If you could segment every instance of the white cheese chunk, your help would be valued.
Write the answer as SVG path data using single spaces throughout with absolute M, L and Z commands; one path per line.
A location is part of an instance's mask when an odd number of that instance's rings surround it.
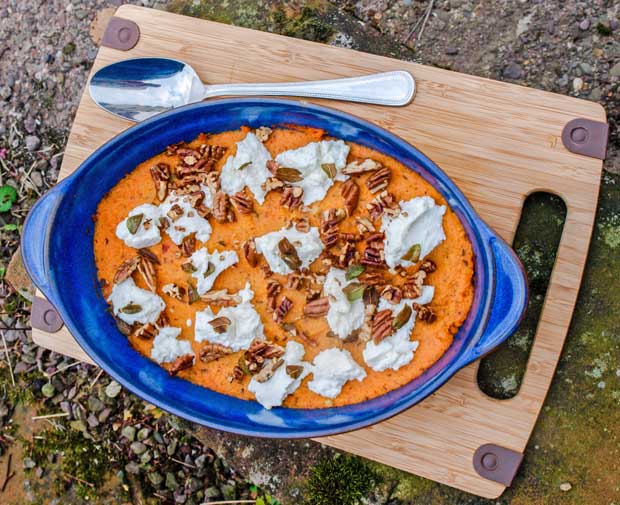
M 185 340 L 178 340 L 181 331 L 179 328 L 171 327 L 164 327 L 159 329 L 158 333 L 154 339 L 150 357 L 159 363 L 171 362 L 180 357 L 189 354 L 194 355 L 190 342 Z
M 309 205 L 324 198 L 328 190 L 333 185 L 334 180 L 343 181 L 349 178 L 340 172 L 346 165 L 346 161 L 350 148 L 343 140 L 330 140 L 310 143 L 300 148 L 282 152 L 276 156 L 277 163 L 281 166 L 298 170 L 304 179 L 290 184 L 304 188 L 303 201 L 304 205 Z M 336 169 L 336 175 L 335 179 L 330 178 L 321 166 L 325 164 L 334 164 Z
M 253 378 L 248 385 L 248 390 L 255 394 L 256 400 L 267 409 L 281 405 L 286 397 L 294 392 L 300 385 L 305 376 L 309 374 L 311 370 L 311 366 L 309 363 L 302 361 L 305 353 L 304 346 L 297 342 L 291 341 L 287 343 L 284 355 L 282 356 L 284 363 L 278 368 L 270 379 L 262 383 Z M 286 371 L 287 365 L 298 365 L 304 367 L 302 373 L 296 378 L 291 377 Z
M 145 248 L 157 244 L 161 239 L 159 227 L 158 227 L 161 214 L 159 207 L 149 204 L 143 204 L 130 211 L 127 218 L 122 221 L 117 225 L 116 232 L 116 236 L 120 239 L 124 241 L 127 246 L 135 248 Z M 140 214 L 143 215 L 136 232 L 132 234 L 127 227 L 127 219 Z
M 114 285 L 108 300 L 112 304 L 114 314 L 128 324 L 141 323 L 143 324 L 156 322 L 160 314 L 165 307 L 164 301 L 157 295 L 150 291 L 139 288 L 135 283 L 131 277 L 122 282 Z M 135 306 L 128 312 L 122 310 L 131 305 Z
M 220 253 L 216 250 L 210 254 L 207 249 L 203 247 L 194 252 L 190 258 L 191 263 L 196 269 L 191 275 L 197 280 L 197 291 L 200 296 L 211 289 L 216 278 L 225 270 L 239 261 L 238 254 L 234 251 L 224 251 Z M 212 271 L 207 275 L 210 263 L 212 266 Z
M 196 313 L 195 324 L 195 340 L 199 342 L 206 341 L 230 347 L 234 352 L 243 349 L 248 349 L 253 339 L 264 339 L 264 328 L 258 313 L 250 301 L 254 295 L 248 282 L 244 289 L 238 292 L 243 302 L 235 306 L 224 307 L 215 315 L 209 306 L 204 310 Z M 223 333 L 217 333 L 209 322 L 218 317 L 226 317 L 232 322 Z
M 330 306 L 327 316 L 327 321 L 332 331 L 341 339 L 345 339 L 355 330 L 359 329 L 363 325 L 364 319 L 364 303 L 361 298 L 354 301 L 350 302 L 343 290 L 346 286 L 355 281 L 347 281 L 345 277 L 345 271 L 335 268 L 331 268 L 327 275 L 323 288 L 324 294 L 329 297 Z
M 387 265 L 391 268 L 401 265 L 406 267 L 411 266 L 413 262 L 402 259 L 414 245 L 418 244 L 420 248 L 420 260 L 427 256 L 430 252 L 446 238 L 442 225 L 443 217 L 446 211 L 446 206 L 437 206 L 432 197 L 424 196 L 400 202 L 401 213 L 394 217 L 383 215 L 381 230 L 385 233 L 385 258 Z
M 264 256 L 270 268 L 273 272 L 285 275 L 293 271 L 284 261 L 279 253 L 278 244 L 282 238 L 287 238 L 290 243 L 295 247 L 298 256 L 301 262 L 301 268 L 307 268 L 321 253 L 324 247 L 319 235 L 318 228 L 313 227 L 307 232 L 301 232 L 293 228 L 282 228 L 281 230 L 268 233 L 255 239 L 256 250 Z
M 363 351 L 363 357 L 366 364 L 376 371 L 383 371 L 389 368 L 396 370 L 408 363 L 413 359 L 414 353 L 419 344 L 417 341 L 410 341 L 411 332 L 415 324 L 416 312 L 412 310 L 411 316 L 407 322 L 393 334 L 376 344 L 371 339 L 366 345 Z M 392 304 L 384 299 L 380 299 L 377 311 L 388 309 L 392 310 L 395 317 L 407 304 L 410 308 L 413 301 L 404 299 L 397 305 Z
M 356 379 L 361 382 L 366 376 L 366 372 L 361 366 L 357 364 L 348 350 L 343 350 L 335 348 L 331 348 L 322 351 L 315 357 L 312 370 L 313 378 L 308 384 L 308 388 L 312 391 L 322 396 L 329 398 L 334 398 L 339 395 L 344 384 L 350 380 Z
M 211 226 L 207 220 L 200 216 L 194 207 L 190 204 L 187 196 L 171 193 L 160 206 L 161 216 L 166 216 L 170 210 L 174 205 L 178 205 L 183 211 L 183 215 L 174 221 L 168 217 L 169 225 L 165 230 L 175 244 L 180 245 L 185 237 L 195 232 L 196 239 L 202 242 L 208 241 L 212 231 Z
M 272 175 L 266 167 L 266 162 L 271 159 L 270 153 L 254 133 L 248 133 L 244 139 L 237 143 L 236 154 L 227 158 L 220 175 L 221 190 L 230 195 L 237 193 L 247 186 L 252 192 L 259 205 L 263 203 L 265 198 L 265 192 L 261 185 Z

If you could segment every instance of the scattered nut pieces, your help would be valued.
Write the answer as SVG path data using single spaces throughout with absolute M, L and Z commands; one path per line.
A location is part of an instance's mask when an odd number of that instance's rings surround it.
M 375 230 L 374 224 L 367 218 L 363 216 L 362 216 L 355 219 L 357 228 L 360 233 L 362 234 L 370 232 L 374 232 Z
M 393 304 L 399 304 L 402 299 L 402 293 L 401 289 L 390 285 L 386 285 L 382 291 L 380 296 L 389 302 Z
M 189 257 L 195 252 L 196 248 L 196 241 L 195 234 L 191 234 L 183 238 L 182 242 L 180 246 L 181 253 L 183 257 Z
M 384 190 L 380 193 L 371 201 L 366 206 L 371 220 L 375 221 L 385 214 L 393 216 L 397 215 L 399 211 L 398 208 L 398 204 L 395 199 L 391 194 Z
M 200 358 L 205 364 L 218 359 L 233 352 L 231 348 L 218 344 L 207 343 L 200 348 L 199 355 Z
M 170 376 L 174 376 L 178 374 L 182 370 L 189 368 L 193 366 L 194 358 L 193 354 L 187 354 L 177 358 L 173 362 L 168 370 Z
M 425 305 L 413 304 L 413 308 L 417 314 L 417 319 L 423 322 L 427 323 L 431 323 L 436 320 L 436 315 L 434 311 L 429 307 Z
M 370 191 L 373 194 L 386 189 L 389 184 L 391 176 L 391 172 L 389 168 L 385 167 L 382 167 L 370 175 L 366 181 L 366 185 Z
M 394 318 L 391 309 L 386 309 L 376 313 L 373 318 L 372 323 L 371 338 L 375 344 L 377 344 L 392 334 L 394 330 L 392 323 Z
M 243 248 L 244 255 L 249 265 L 253 268 L 257 266 L 260 259 L 261 255 L 257 252 L 255 244 L 254 239 L 251 239 L 243 243 L 242 249 Z
M 328 312 L 330 307 L 329 297 L 322 297 L 307 303 L 304 308 L 304 316 L 316 318 L 325 316 Z
M 185 294 L 185 290 L 184 288 L 173 283 L 169 283 L 162 287 L 162 292 L 167 295 L 178 300 L 182 301 Z
M 214 217 L 218 223 L 225 223 L 234 222 L 235 218 L 230 202 L 229 198 L 227 194 L 221 191 L 217 191 L 215 195 L 213 204 L 213 208 L 212 212 Z
M 244 188 L 243 190 L 234 194 L 231 198 L 232 202 L 235 207 L 237 211 L 243 214 L 251 214 L 253 211 L 253 202 L 250 196 L 246 192 Z
M 150 173 L 154 183 L 157 198 L 160 202 L 164 201 L 167 195 L 168 191 L 168 182 L 170 178 L 170 169 L 168 165 L 161 163 L 150 168 Z
M 299 207 L 302 203 L 303 192 L 303 188 L 296 186 L 284 188 L 280 202 L 283 207 L 291 210 Z
M 135 336 L 139 337 L 139 338 L 147 340 L 151 340 L 157 335 L 159 331 L 157 327 L 151 323 L 146 323 L 138 328 L 135 332 Z
M 261 126 L 255 130 L 255 134 L 258 139 L 262 142 L 266 142 L 271 134 L 273 130 L 270 128 L 265 126 Z
M 236 294 L 230 294 L 225 290 L 218 290 L 214 291 L 211 291 L 204 294 L 200 297 L 201 300 L 209 304 L 219 306 L 232 306 L 240 304 L 242 300 L 240 296 Z
M 283 297 L 273 313 L 273 318 L 275 322 L 279 324 L 283 322 L 284 318 L 288 313 L 293 306 L 293 302 L 287 297 Z
M 140 256 L 135 256 L 124 261 L 118 268 L 115 274 L 113 279 L 113 283 L 116 284 L 120 283 L 132 276 L 133 273 L 137 268 L 141 260 Z
M 367 159 L 361 162 L 355 161 L 348 164 L 342 171 L 343 174 L 348 175 L 358 175 L 367 172 L 377 170 L 383 166 L 379 163 L 371 159 Z

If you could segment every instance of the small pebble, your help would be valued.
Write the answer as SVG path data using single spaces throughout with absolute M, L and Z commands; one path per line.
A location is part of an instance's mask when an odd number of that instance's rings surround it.
M 503 76 L 509 79 L 513 79 L 514 80 L 518 79 L 522 76 L 523 72 L 522 67 L 514 62 L 509 64 L 504 68 L 503 72 Z
M 121 392 L 122 388 L 122 387 L 119 383 L 115 381 L 111 381 L 106 387 L 105 391 L 106 395 L 110 398 L 115 398 Z
M 586 18 L 579 23 L 579 29 L 583 31 L 585 31 L 589 29 L 590 25 L 590 21 Z
M 574 93 L 575 92 L 579 92 L 583 89 L 584 83 L 583 79 L 582 79 L 579 77 L 578 77 L 574 79 L 572 85 Z
M 563 482 L 565 483 L 561 483 L 559 487 L 561 491 L 566 492 L 570 491 L 572 489 L 572 485 L 568 482 Z
M 121 433 L 124 437 L 131 441 L 135 440 L 136 431 L 135 427 L 131 426 L 126 426 L 122 429 Z
M 46 383 L 41 389 L 42 394 L 46 397 L 49 398 L 53 397 L 55 394 L 55 390 L 54 386 L 50 383 Z
M 144 453 L 147 449 L 146 445 L 141 442 L 137 441 L 134 441 L 130 446 L 130 448 L 134 454 L 139 455 Z
M 25 457 L 23 460 L 23 464 L 24 468 L 29 469 L 35 468 L 36 464 L 33 459 L 32 459 L 29 457 Z
M 41 145 L 41 141 L 38 136 L 30 135 L 26 137 L 25 141 L 27 150 L 31 152 L 36 151 Z

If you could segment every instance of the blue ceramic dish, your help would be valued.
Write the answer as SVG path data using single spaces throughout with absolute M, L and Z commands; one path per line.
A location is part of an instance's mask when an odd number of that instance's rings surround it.
M 462 193 L 436 165 L 405 141 L 370 123 L 336 110 L 291 101 L 267 99 L 229 99 L 196 104 L 159 115 L 130 128 L 97 150 L 69 177 L 58 184 L 35 204 L 23 226 L 22 251 L 26 267 L 34 282 L 57 309 L 69 330 L 89 356 L 126 388 L 159 407 L 197 423 L 240 434 L 267 437 L 297 438 L 329 435 L 367 426 L 390 417 L 410 407 L 434 392 L 462 367 L 492 350 L 516 330 L 527 303 L 526 279 L 521 265 L 513 252 L 476 214 Z M 127 173 L 171 144 L 194 139 L 201 132 L 217 132 L 236 129 L 243 125 L 251 126 L 295 124 L 325 129 L 332 136 L 357 143 L 387 154 L 421 175 L 443 195 L 466 229 L 475 254 L 475 291 L 472 309 L 447 352 L 426 372 L 406 385 L 369 401 L 344 407 L 320 409 L 265 409 L 255 401 L 246 401 L 214 392 L 168 374 L 165 370 L 133 349 L 126 338 L 117 330 L 98 285 L 93 249 L 93 216 L 102 197 Z

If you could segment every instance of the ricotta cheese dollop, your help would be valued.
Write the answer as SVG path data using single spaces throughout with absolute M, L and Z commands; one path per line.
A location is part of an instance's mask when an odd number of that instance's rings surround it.
M 355 380 L 362 381 L 366 376 L 366 372 L 361 366 L 357 364 L 348 350 L 343 350 L 334 348 L 321 351 L 314 359 L 312 372 L 314 377 L 308 384 L 308 388 L 312 391 L 322 396 L 329 398 L 334 398 L 339 395 L 344 384 L 350 380 Z
M 325 295 L 329 298 L 330 306 L 327 316 L 327 321 L 332 331 L 341 339 L 345 339 L 354 331 L 358 329 L 363 325 L 364 319 L 364 303 L 362 298 L 350 302 L 343 289 L 350 284 L 357 282 L 355 281 L 347 281 L 345 277 L 345 271 L 335 268 L 331 268 L 326 277 L 323 289 Z
M 324 247 L 319 235 L 318 228 L 312 226 L 308 232 L 301 232 L 293 228 L 282 228 L 281 230 L 268 233 L 255 239 L 256 250 L 264 256 L 271 270 L 276 273 L 285 275 L 293 271 L 282 258 L 279 252 L 278 244 L 284 237 L 293 245 L 301 262 L 301 268 L 307 268 L 321 253 Z
M 169 195 L 166 199 L 160 206 L 161 215 L 168 218 L 169 225 L 166 229 L 167 234 L 175 244 L 180 245 L 185 237 L 195 232 L 196 239 L 202 242 L 208 241 L 210 237 L 212 229 L 209 222 L 198 214 L 197 210 L 190 204 L 187 196 L 174 194 Z M 175 205 L 178 205 L 182 211 L 182 215 L 174 221 L 167 215 Z
M 346 161 L 350 148 L 343 140 L 330 140 L 328 141 L 312 142 L 300 148 L 282 152 L 276 156 L 276 162 L 281 166 L 298 170 L 304 179 L 290 184 L 303 188 L 303 205 L 309 205 L 323 199 L 335 180 L 342 181 L 349 178 L 340 172 L 346 165 Z M 333 164 L 336 172 L 334 179 L 329 177 L 322 165 Z
M 366 364 L 376 371 L 380 372 L 390 368 L 396 371 L 401 367 L 411 362 L 418 347 L 419 341 L 410 341 L 411 333 L 415 325 L 416 313 L 413 309 L 409 320 L 399 329 L 393 334 L 376 344 L 372 340 L 367 343 L 363 351 L 363 357 Z M 400 303 L 395 305 L 382 298 L 379 303 L 377 310 L 391 309 L 396 316 L 407 305 L 412 308 L 413 303 L 421 304 L 426 304 L 431 302 L 434 295 L 434 288 L 431 286 L 423 286 L 421 296 L 415 299 L 402 299 Z
M 257 401 L 267 409 L 281 405 L 286 397 L 294 392 L 300 385 L 302 381 L 310 372 L 311 366 L 309 363 L 302 361 L 305 353 L 304 346 L 297 342 L 291 341 L 286 344 L 285 352 L 282 358 L 284 362 L 281 366 L 277 368 L 273 376 L 268 380 L 261 383 L 253 377 L 248 386 L 248 390 L 254 394 Z M 303 370 L 297 378 L 293 378 L 287 373 L 286 368 L 291 365 L 303 366 Z
M 261 185 L 272 175 L 266 167 L 266 162 L 271 159 L 270 153 L 254 133 L 248 133 L 245 138 L 236 144 L 236 154 L 227 158 L 220 175 L 220 183 L 222 191 L 230 195 L 237 193 L 247 186 L 252 192 L 255 198 L 260 205 L 265 201 L 265 192 Z
M 143 324 L 156 322 L 160 314 L 165 309 L 165 303 L 159 296 L 150 291 L 139 288 L 135 283 L 131 277 L 122 282 L 114 285 L 111 293 L 107 301 L 112 304 L 114 314 L 128 324 L 140 323 Z
M 234 351 L 248 348 L 254 339 L 264 339 L 263 326 L 259 315 L 250 301 L 253 299 L 254 294 L 248 282 L 244 289 L 237 293 L 243 301 L 236 306 L 224 307 L 215 315 L 209 306 L 204 310 L 196 313 L 195 324 L 195 340 L 199 342 L 206 341 L 230 347 Z M 218 333 L 210 323 L 214 318 L 226 317 L 231 322 L 222 333 Z
M 116 232 L 116 236 L 123 241 L 127 246 L 135 248 L 145 248 L 157 244 L 161 239 L 160 231 L 158 226 L 161 213 L 159 207 L 151 204 L 143 204 L 130 211 L 127 218 L 122 221 L 117 225 Z M 143 215 L 134 233 L 131 232 L 128 223 L 128 219 L 135 218 L 140 215 Z
M 171 362 L 181 356 L 189 354 L 194 354 L 190 342 L 177 339 L 181 332 L 180 328 L 170 327 L 164 327 L 159 329 L 158 333 L 154 339 L 150 357 L 159 363 Z
M 209 253 L 207 249 L 203 247 L 194 252 L 190 257 L 190 261 L 196 270 L 191 274 L 197 281 L 197 291 L 200 296 L 211 289 L 216 278 L 225 270 L 239 261 L 238 254 L 234 251 L 228 251 L 218 252 L 216 249 L 213 253 Z
M 438 245 L 446 238 L 442 225 L 443 217 L 446 211 L 446 207 L 436 205 L 434 199 L 428 196 L 423 196 L 400 202 L 401 213 L 394 217 L 383 215 L 381 230 L 385 233 L 385 261 L 391 269 L 398 265 L 405 266 L 412 266 L 413 262 L 403 259 L 415 244 L 420 247 L 419 260 L 423 259 Z

